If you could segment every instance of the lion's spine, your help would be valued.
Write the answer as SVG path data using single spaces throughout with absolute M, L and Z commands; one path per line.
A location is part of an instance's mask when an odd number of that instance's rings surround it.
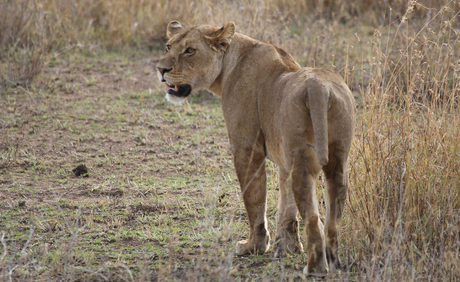
M 312 122 L 313 130 L 315 141 L 315 148 L 319 164 L 324 167 L 328 162 L 328 123 L 327 119 L 328 117 L 329 95 L 329 91 L 320 81 L 310 80 L 311 82 L 315 81 L 317 83 L 308 83 L 307 92 L 307 106 L 309 109 Z

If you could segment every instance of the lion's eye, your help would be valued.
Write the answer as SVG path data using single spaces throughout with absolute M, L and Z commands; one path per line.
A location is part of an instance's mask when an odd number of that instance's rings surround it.
M 193 54 L 195 51 L 195 49 L 191 48 L 187 48 L 184 53 L 185 54 Z
M 169 52 L 170 48 L 169 44 L 168 46 L 167 44 L 165 48 L 165 53 Z

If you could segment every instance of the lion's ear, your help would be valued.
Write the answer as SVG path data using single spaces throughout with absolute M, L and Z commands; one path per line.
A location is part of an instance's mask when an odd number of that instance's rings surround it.
M 208 37 L 208 40 L 210 40 L 211 45 L 219 49 L 220 48 L 226 49 L 230 43 L 236 31 L 236 27 L 234 23 L 233 22 L 229 22 L 226 26 L 221 28 L 220 32 L 217 36 L 213 37 Z
M 167 37 L 169 38 L 173 37 L 173 36 L 181 31 L 184 27 L 177 21 L 173 21 L 169 23 L 167 27 Z

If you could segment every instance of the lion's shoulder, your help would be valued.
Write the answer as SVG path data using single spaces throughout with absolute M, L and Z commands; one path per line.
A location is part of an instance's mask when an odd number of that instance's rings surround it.
M 277 69 L 290 72 L 296 71 L 302 68 L 286 50 L 282 48 L 265 41 L 254 39 L 245 35 L 237 33 L 233 40 L 235 45 L 238 45 L 237 52 L 229 52 L 228 56 L 233 59 L 239 59 L 241 62 L 243 57 L 246 61 L 247 58 L 249 62 L 259 62 L 256 64 L 250 64 L 249 68 L 257 68 L 261 71 L 266 71 L 269 69 Z M 247 68 L 246 64 L 244 67 Z

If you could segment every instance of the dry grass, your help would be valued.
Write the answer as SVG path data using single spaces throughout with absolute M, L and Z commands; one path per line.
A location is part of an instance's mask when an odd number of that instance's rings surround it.
M 41 64 L 22 62 L 43 62 L 43 49 L 52 54 L 77 47 L 88 50 L 135 48 L 157 51 L 163 48 L 165 27 L 170 20 L 179 20 L 185 25 L 206 23 L 221 25 L 230 20 L 236 23 L 238 31 L 259 39 L 269 41 L 286 49 L 304 66 L 319 66 L 335 69 L 343 76 L 357 98 L 358 124 L 350 161 L 350 195 L 342 226 L 340 253 L 346 268 L 329 279 L 381 281 L 457 281 L 460 276 L 460 116 L 459 110 L 460 92 L 460 41 L 458 13 L 460 9 L 458 1 L 312 1 L 277 0 L 235 1 L 210 0 L 206 1 L 161 0 L 157 1 L 67 1 L 47 0 L 39 3 L 24 0 L 25 6 L 12 6 L 10 1 L 2 0 L 0 14 L 6 21 L 0 20 L 0 43 L 2 79 L 21 81 L 15 73 L 39 73 L 18 68 L 31 65 L 33 70 L 41 69 Z M 233 271 L 231 250 L 223 246 L 214 254 L 198 255 L 190 275 L 197 279 L 245 280 Z M 162 265 L 155 278 L 181 278 L 172 257 Z M 16 263 L 7 264 L 3 254 L 0 263 L 5 278 Z M 261 279 L 269 279 L 272 265 L 268 265 Z M 232 199 L 230 205 L 240 205 L 240 199 Z M 236 232 L 235 226 L 229 224 L 227 232 Z M 141 270 L 138 279 L 146 278 Z M 216 241 L 210 247 L 220 247 Z M 172 239 L 171 249 L 177 247 Z M 210 268 L 208 262 L 217 267 Z
M 2 0 L 0 3 L 0 87 L 7 84 L 16 85 L 23 85 L 31 83 L 36 76 L 41 72 L 48 46 L 46 31 L 47 27 L 45 12 L 41 6 L 35 2 L 29 0 L 13 1 Z

